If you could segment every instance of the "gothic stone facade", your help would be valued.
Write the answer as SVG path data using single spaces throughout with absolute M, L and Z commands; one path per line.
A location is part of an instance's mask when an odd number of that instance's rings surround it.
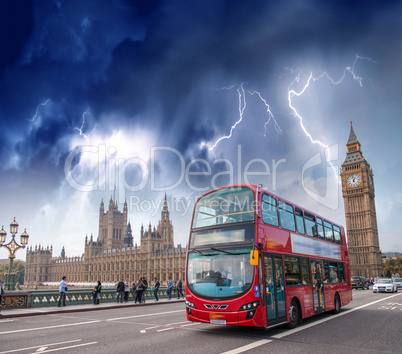
M 169 275 L 175 280 L 180 279 L 184 280 L 185 272 L 186 248 L 179 245 L 174 247 L 174 230 L 169 214 L 166 195 L 158 226 L 153 228 L 150 223 L 147 231 L 142 225 L 140 246 L 134 245 L 130 223 L 127 224 L 127 203 L 124 204 L 123 212 L 119 211 L 116 202 L 110 199 L 109 210 L 105 213 L 103 200 L 100 205 L 99 228 L 99 233 L 96 241 L 92 235 L 85 238 L 85 253 L 79 257 L 66 257 L 64 247 L 60 257 L 52 257 L 53 248 L 38 246 L 28 248 L 26 256 L 26 268 L 24 281 L 26 286 L 34 286 L 44 282 L 59 282 L 63 275 L 67 277 L 68 282 L 73 283 L 95 282 L 99 280 L 103 283 L 113 283 L 128 278 L 130 282 L 134 282 L 141 276 L 146 276 L 148 281 L 152 281 L 156 276 L 165 286 Z
M 368 163 L 363 156 L 360 144 L 354 132 L 352 124 L 351 123 L 350 135 L 347 144 L 347 155 L 341 169 L 342 192 L 344 200 L 346 224 L 351 273 L 352 276 L 377 277 L 381 276 L 383 272 L 381 253 L 379 243 L 375 204 L 375 194 L 373 176 L 373 172 Z

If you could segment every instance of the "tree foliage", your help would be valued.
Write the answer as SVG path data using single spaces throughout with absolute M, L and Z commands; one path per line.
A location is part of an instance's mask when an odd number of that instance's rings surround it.
M 397 257 L 395 258 L 388 258 L 383 261 L 384 274 L 386 275 L 388 272 L 392 274 L 391 275 L 395 274 L 399 274 L 399 276 L 402 276 L 402 257 Z
M 22 285 L 24 281 L 25 267 L 25 263 L 21 261 L 15 260 L 13 263 L 12 272 L 15 272 L 16 274 L 15 278 L 15 282 L 19 282 Z M 4 282 L 6 279 L 6 274 L 8 274 L 9 270 L 9 262 L 0 264 L 0 277 Z

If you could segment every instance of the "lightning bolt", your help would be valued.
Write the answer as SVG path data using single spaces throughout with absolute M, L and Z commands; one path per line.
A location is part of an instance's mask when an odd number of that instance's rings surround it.
M 358 60 L 364 60 L 371 63 L 377 63 L 371 59 L 367 57 L 362 57 L 357 54 L 353 62 L 352 66 L 348 66 L 344 69 L 342 74 L 339 80 L 335 80 L 326 72 L 323 73 L 315 77 L 311 71 L 305 84 L 299 92 L 298 92 L 290 88 L 295 84 L 300 82 L 300 78 L 302 74 L 302 70 L 299 68 L 296 70 L 291 69 L 291 73 L 296 71 L 298 73 L 295 78 L 288 87 L 288 104 L 295 117 L 299 119 L 301 128 L 305 134 L 313 144 L 317 144 L 324 148 L 328 148 L 328 145 L 318 140 L 314 139 L 310 133 L 308 132 L 303 123 L 303 117 L 299 114 L 297 110 L 294 106 L 291 99 L 295 96 L 299 97 L 302 96 L 309 87 L 312 82 L 315 82 L 323 78 L 325 78 L 330 81 L 333 85 L 337 85 L 341 84 L 344 80 L 347 73 L 351 74 L 354 80 L 358 82 L 360 87 L 364 86 L 363 85 L 363 78 L 359 76 L 355 73 L 355 66 Z
M 84 137 L 87 141 L 88 143 L 89 141 L 89 136 L 95 131 L 98 126 L 96 123 L 95 125 L 91 132 L 90 132 L 86 134 L 83 132 L 84 126 L 86 122 L 86 116 L 90 115 L 89 110 L 88 108 L 82 115 L 82 123 L 80 128 L 76 127 L 74 129 L 78 131 L 79 131 L 79 135 Z
M 285 68 L 292 73 L 298 73 L 288 86 L 288 96 L 287 94 L 288 105 L 295 117 L 299 119 L 300 126 L 304 133 L 309 139 L 311 143 L 316 144 L 324 148 L 328 148 L 328 145 L 319 140 L 313 138 L 311 134 L 307 130 L 303 122 L 303 118 L 294 105 L 292 100 L 295 96 L 299 97 L 303 95 L 312 83 L 324 78 L 330 81 L 334 85 L 340 85 L 344 80 L 348 74 L 351 74 L 353 79 L 358 82 L 359 86 L 363 87 L 364 78 L 356 74 L 355 67 L 359 60 L 363 60 L 372 63 L 377 63 L 369 57 L 360 56 L 356 54 L 355 58 L 351 66 L 346 66 L 342 73 L 341 77 L 337 80 L 333 79 L 326 71 L 315 77 L 311 71 L 302 89 L 298 91 L 292 88 L 295 84 L 300 83 L 301 79 L 302 71 L 300 68 L 294 69 Z M 229 87 L 223 87 L 222 89 L 230 90 L 237 86 L 237 90 L 239 99 L 239 118 L 231 128 L 229 134 L 221 137 L 210 147 L 204 142 L 201 143 L 201 149 L 206 145 L 211 152 L 223 139 L 230 139 L 236 127 L 243 119 L 244 112 L 247 106 L 246 99 L 246 93 L 242 84 L 240 85 L 236 84 Z M 266 107 L 268 115 L 268 119 L 264 125 L 264 138 L 266 135 L 267 127 L 272 119 L 274 122 L 275 129 L 278 133 L 282 131 L 268 103 L 258 91 L 246 91 L 251 95 L 257 95 Z M 375 88 L 370 79 L 372 88 Z
M 221 89 L 230 90 L 237 86 L 237 89 L 239 102 L 238 104 L 239 118 L 236 122 L 231 128 L 229 134 L 219 138 L 212 146 L 207 148 L 211 151 L 224 139 L 230 139 L 236 127 L 243 119 L 244 112 L 247 106 L 246 97 L 246 92 L 244 88 L 244 83 L 233 85 L 229 87 L 224 87 Z M 266 132 L 267 126 L 272 119 L 274 122 L 276 131 L 278 132 L 282 131 L 273 114 L 271 110 L 270 106 L 267 102 L 258 91 L 250 91 L 246 91 L 251 95 L 257 95 L 264 104 L 266 108 L 268 115 L 268 119 L 264 125 L 264 137 L 266 136 Z M 201 148 L 208 145 L 205 142 L 201 143 Z
M 239 123 L 243 120 L 243 114 L 246 107 L 245 92 L 243 86 L 243 82 L 237 89 L 239 101 L 239 107 L 238 105 L 239 114 L 239 118 L 235 124 L 231 127 L 229 135 L 221 137 L 215 142 L 213 146 L 208 148 L 211 152 L 214 149 L 219 142 L 225 139 L 230 139 L 234 130 Z M 225 87 L 222 89 L 226 89 L 230 90 L 237 85 L 233 85 L 233 86 L 227 88 Z
M 35 115 L 31 118 L 33 119 L 29 119 L 27 120 L 33 122 L 40 116 L 39 111 L 41 106 L 44 106 L 52 99 L 48 99 L 44 102 L 39 104 L 37 107 Z
M 258 91 L 247 91 L 252 95 L 256 94 L 263 102 L 267 109 L 268 116 L 268 120 L 267 121 L 264 125 L 264 137 L 266 136 L 266 132 L 267 126 L 271 120 L 271 118 L 274 122 L 275 126 L 275 128 L 278 133 L 282 131 L 275 118 L 270 108 L 270 106 L 266 101 L 261 95 Z

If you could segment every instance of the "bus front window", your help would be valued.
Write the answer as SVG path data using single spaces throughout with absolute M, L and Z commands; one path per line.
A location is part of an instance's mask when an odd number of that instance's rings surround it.
M 195 209 L 192 227 L 193 229 L 202 227 L 226 224 L 239 222 L 250 221 L 254 220 L 255 208 L 255 197 L 254 193 L 250 188 L 244 187 L 238 188 L 230 188 L 217 190 L 206 195 L 200 198 L 197 202 Z
M 250 265 L 250 254 L 251 248 L 235 250 L 231 249 L 211 248 L 210 251 L 202 251 L 190 250 L 189 254 L 187 272 L 187 278 L 189 286 L 193 292 L 202 297 L 216 299 L 236 297 L 248 291 L 252 284 L 254 272 L 254 267 Z

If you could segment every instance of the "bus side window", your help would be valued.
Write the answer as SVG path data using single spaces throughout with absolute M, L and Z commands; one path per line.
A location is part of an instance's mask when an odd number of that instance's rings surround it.
M 301 209 L 295 208 L 296 224 L 298 233 L 303 234 L 305 234 L 305 231 L 303 219 L 303 212 Z
M 307 258 L 301 258 L 301 268 L 302 284 L 305 285 L 310 285 L 310 278 L 309 267 L 309 263 Z
M 328 261 L 323 261 L 324 275 L 324 281 L 322 282 L 326 283 L 329 283 L 330 281 L 329 266 Z
M 294 231 L 295 231 L 295 224 L 293 206 L 282 201 L 279 201 L 279 212 L 281 223 L 281 227 L 287 230 Z
M 345 282 L 345 278 L 344 263 L 338 262 L 338 276 L 339 282 L 343 283 Z
M 338 263 L 336 262 L 329 262 L 329 275 L 330 283 L 337 283 L 339 282 L 338 277 Z
M 340 228 L 338 226 L 334 225 L 333 226 L 334 233 L 335 239 L 335 243 L 342 245 L 341 232 Z
M 316 228 L 315 218 L 313 215 L 306 213 L 305 212 L 304 217 L 307 235 L 313 237 L 317 237 Z
M 334 242 L 334 238 L 333 233 L 332 224 L 326 221 L 324 221 L 324 227 L 325 237 L 326 241 L 333 242 Z
M 320 239 L 324 239 L 324 237 L 323 224 L 322 219 L 317 217 L 316 219 L 317 225 L 317 229 L 318 235 Z
M 299 261 L 299 257 L 285 256 L 284 259 L 285 267 L 286 285 L 288 286 L 295 285 L 299 285 L 301 284 L 300 273 Z
M 262 216 L 263 222 L 272 225 L 277 226 L 279 225 L 278 220 L 277 203 L 276 199 L 269 195 L 264 194 L 262 197 Z

